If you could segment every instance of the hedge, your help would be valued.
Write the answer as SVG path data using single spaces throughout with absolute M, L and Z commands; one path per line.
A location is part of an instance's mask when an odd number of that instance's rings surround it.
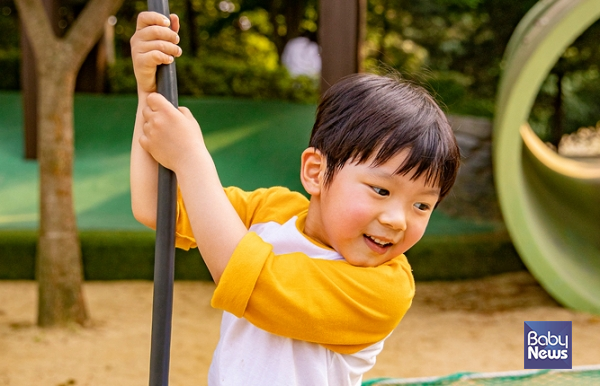
M 504 231 L 487 233 L 452 236 L 426 236 L 407 253 L 416 280 L 453 280 L 474 278 L 525 269 L 508 236 Z M 85 231 L 80 233 L 85 280 L 153 280 L 154 243 L 154 233 L 135 231 Z M 35 259 L 37 235 L 36 231 L 0 231 L 0 280 L 33 280 L 35 276 Z M 176 250 L 175 280 L 211 280 L 210 275 L 197 250 L 188 251 Z

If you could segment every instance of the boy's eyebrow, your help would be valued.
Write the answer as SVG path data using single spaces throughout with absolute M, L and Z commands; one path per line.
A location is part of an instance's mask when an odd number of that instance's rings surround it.
M 422 194 L 427 195 L 435 196 L 439 196 L 441 192 L 441 189 L 439 188 L 432 188 L 423 191 Z
M 394 172 L 393 173 L 389 173 L 386 171 L 379 168 L 371 168 L 371 172 L 374 176 L 387 179 L 392 179 L 399 174 Z M 441 188 L 439 187 L 428 187 L 422 191 L 423 196 L 424 195 L 439 196 L 441 192 Z

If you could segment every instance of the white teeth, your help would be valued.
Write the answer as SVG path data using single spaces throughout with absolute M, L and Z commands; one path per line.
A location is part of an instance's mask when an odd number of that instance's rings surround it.
M 368 236 L 371 240 L 378 244 L 382 246 L 386 246 L 387 245 L 392 243 L 390 243 L 385 241 L 372 236 Z

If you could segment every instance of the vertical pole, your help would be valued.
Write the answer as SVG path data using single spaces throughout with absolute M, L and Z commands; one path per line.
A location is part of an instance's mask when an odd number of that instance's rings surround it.
M 158 176 L 158 196 L 155 253 L 153 304 L 149 386 L 168 386 L 170 353 L 173 294 L 175 247 L 175 220 L 177 187 L 176 178 L 173 172 L 159 165 Z M 157 72 L 157 90 L 176 107 L 178 106 L 178 99 L 175 62 L 168 65 L 159 66 Z M 169 9 L 168 0 L 148 0 L 148 9 L 162 14 L 169 17 Z
M 342 77 L 359 72 L 362 59 L 362 48 L 366 27 L 366 0 L 319 0 L 319 15 L 318 38 L 321 49 L 322 66 L 321 75 L 321 93 L 325 92 L 328 88 Z

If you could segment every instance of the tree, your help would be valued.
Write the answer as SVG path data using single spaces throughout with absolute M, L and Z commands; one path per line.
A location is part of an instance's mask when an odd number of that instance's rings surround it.
M 32 47 L 36 61 L 36 75 L 38 83 L 38 158 L 40 173 L 40 220 L 36 267 L 36 276 L 39 288 L 38 313 L 38 325 L 51 326 L 73 323 L 86 324 L 88 317 L 82 290 L 83 273 L 79 240 L 77 232 L 72 189 L 72 177 L 74 146 L 73 105 L 75 82 L 79 70 L 86 56 L 102 34 L 104 25 L 108 17 L 117 11 L 123 0 L 90 0 L 63 38 L 58 38 L 54 33 L 41 0 L 14 0 Z
M 501 63 L 506 45 L 517 24 L 536 0 L 525 0 L 517 2 L 504 0 L 422 0 L 417 2 L 405 0 L 368 0 L 367 68 L 379 66 L 381 62 L 398 69 L 408 77 L 416 76 L 417 80 L 430 82 L 438 97 L 453 110 L 462 113 L 492 115 L 494 100 L 501 71 Z M 469 106 L 461 106 L 460 100 L 466 101 Z
M 600 105 L 598 98 L 600 87 L 598 87 L 598 69 L 597 65 L 600 58 L 600 53 L 597 49 L 597 40 L 600 33 L 600 21 L 596 21 L 585 31 L 568 47 L 555 64 L 545 81 L 536 99 L 530 121 L 534 130 L 543 140 L 557 147 L 563 135 L 571 133 L 582 127 L 595 126 L 599 118 L 598 113 Z

